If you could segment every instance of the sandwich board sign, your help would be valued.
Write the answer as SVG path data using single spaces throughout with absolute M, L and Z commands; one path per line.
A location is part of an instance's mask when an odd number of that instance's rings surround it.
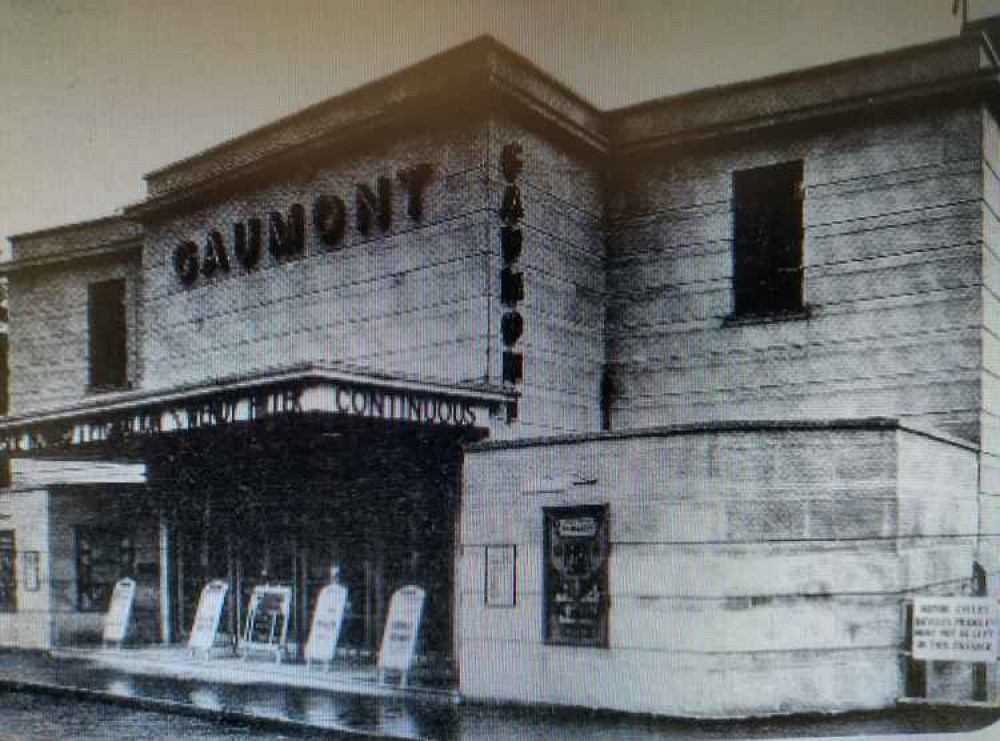
M 121 644 L 126 638 L 133 606 L 136 587 L 135 581 L 129 578 L 123 578 L 115 584 L 104 623 L 103 638 L 104 643 L 116 643 Z
M 339 584 L 328 584 L 319 593 L 314 612 L 309 636 L 305 646 L 305 659 L 307 663 L 315 662 L 328 663 L 333 661 L 340 633 L 347 600 L 347 589 Z
M 399 685 L 406 686 L 413 661 L 420 627 L 426 592 L 422 588 L 412 585 L 407 585 L 397 590 L 392 596 L 379 653 L 377 672 L 378 681 L 384 683 L 388 673 L 399 673 Z
M 208 651 L 213 647 L 218 629 L 228 587 L 227 583 L 221 580 L 213 580 L 206 584 L 201 591 L 195 616 L 188 642 L 188 647 L 192 652 L 198 650 Z
M 241 648 L 244 660 L 251 650 L 274 651 L 276 662 L 280 663 L 286 643 L 291 597 L 291 589 L 287 586 L 263 585 L 254 588 L 249 604 Z

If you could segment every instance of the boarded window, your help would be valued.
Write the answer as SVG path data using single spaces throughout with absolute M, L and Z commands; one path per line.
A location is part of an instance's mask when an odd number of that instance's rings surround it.
M 0 612 L 13 612 L 17 610 L 16 552 L 14 531 L 0 531 Z
M 94 283 L 89 286 L 88 305 L 90 353 L 90 385 L 94 388 L 123 388 L 127 381 L 127 351 L 125 289 L 125 280 L 118 279 Z
M 734 216 L 734 314 L 738 316 L 768 315 L 801 311 L 803 307 L 802 262 L 802 162 L 798 161 L 773 166 L 736 172 L 733 176 Z
M 83 611 L 107 611 L 114 586 L 119 579 L 135 574 L 135 550 L 132 538 L 121 531 L 82 527 L 77 529 L 77 580 L 78 610 Z

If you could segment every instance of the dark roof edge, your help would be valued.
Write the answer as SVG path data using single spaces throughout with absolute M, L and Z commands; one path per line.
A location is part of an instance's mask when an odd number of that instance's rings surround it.
M 142 177 L 147 180 L 181 169 L 186 166 L 233 148 L 246 141 L 280 128 L 300 119 L 305 119 L 323 110 L 341 105 L 353 98 L 368 94 L 380 87 L 386 86 L 424 67 L 439 63 L 442 57 L 451 54 L 457 55 L 468 52 L 481 42 L 482 37 L 477 38 L 437 53 L 419 62 L 312 104 L 242 133 L 235 135 L 205 149 L 145 173 Z
M 99 415 L 131 410 L 143 406 L 197 399 L 212 394 L 232 392 L 264 385 L 318 381 L 354 383 L 360 385 L 405 388 L 459 398 L 478 398 L 499 404 L 516 400 L 519 394 L 507 388 L 483 382 L 454 382 L 446 379 L 422 378 L 386 373 L 342 363 L 320 363 L 309 362 L 287 366 L 277 367 L 258 372 L 231 375 L 163 388 L 127 390 L 98 395 L 57 407 L 48 407 L 16 415 L 0 417 L 0 432 L 57 420 L 72 419 L 88 415 Z
M 144 244 L 143 236 L 134 236 L 116 240 L 93 247 L 85 248 L 38 257 L 15 259 L 0 263 L 0 276 L 7 276 L 35 269 L 42 269 L 55 265 L 60 265 L 64 263 L 76 263 L 128 253 L 141 251 Z
M 995 74 L 983 71 L 959 77 L 953 77 L 933 85 L 924 84 L 882 91 L 878 96 L 864 95 L 814 106 L 802 106 L 777 113 L 768 113 L 707 125 L 695 126 L 678 131 L 615 142 L 613 146 L 619 157 L 647 156 L 649 152 L 750 135 L 763 129 L 785 132 L 792 128 L 819 123 L 835 126 L 837 121 L 851 121 L 852 115 L 878 115 L 907 106 L 958 105 L 961 100 L 997 98 L 1000 93 L 1000 81 Z
M 911 421 L 885 417 L 868 417 L 819 420 L 757 420 L 696 423 L 633 429 L 610 432 L 579 433 L 514 440 L 498 440 L 469 443 L 464 446 L 469 453 L 521 448 L 569 445 L 640 438 L 651 438 L 722 433 L 786 432 L 815 430 L 904 431 L 977 452 L 981 448 L 972 443 Z
M 392 86 L 410 77 L 414 77 L 435 67 L 456 61 L 465 55 L 472 56 L 474 62 L 479 64 L 486 81 L 493 65 L 491 55 L 498 54 L 520 66 L 527 69 L 593 115 L 599 115 L 601 111 L 575 91 L 522 55 L 512 50 L 487 33 L 456 46 L 450 47 L 391 73 L 310 105 L 243 133 L 237 135 L 201 151 L 148 172 L 143 177 L 146 181 L 174 171 L 234 148 L 250 140 L 326 110 L 342 106 L 350 101 Z
M 73 231 L 111 225 L 117 222 L 128 222 L 133 221 L 122 214 L 114 214 L 96 218 L 57 225 L 11 235 L 7 237 L 9 243 L 13 246 L 17 243 L 35 239 L 49 237 Z
M 962 46 L 970 43 L 968 36 L 957 35 L 920 44 L 882 51 L 862 56 L 843 59 L 828 63 L 730 83 L 697 89 L 644 101 L 606 111 L 605 115 L 612 119 L 657 108 L 683 104 L 705 98 L 719 97 L 759 87 L 771 86 L 837 72 L 859 66 L 865 66 L 895 58 L 904 58 L 908 56 L 919 56 L 933 50 L 945 48 L 949 46 Z
M 938 97 L 957 88 L 985 96 L 987 83 L 1000 102 L 1000 87 L 996 73 L 982 71 L 942 77 L 933 83 L 922 83 L 906 88 L 887 88 L 859 98 L 831 101 L 824 105 L 791 106 L 770 114 L 725 120 L 714 124 L 696 124 L 650 137 L 618 137 L 613 124 L 624 123 L 630 115 L 680 106 L 688 102 L 709 101 L 741 91 L 761 89 L 790 80 L 802 80 L 893 59 L 917 58 L 934 50 L 977 46 L 988 54 L 986 31 L 968 33 L 917 45 L 740 82 L 683 93 L 603 112 L 529 60 L 486 34 L 443 51 L 393 73 L 317 103 L 147 174 L 146 178 L 181 172 L 188 166 L 200 167 L 214 156 L 235 152 L 241 145 L 290 125 L 399 85 L 403 81 L 467 59 L 457 78 L 467 84 L 482 82 L 486 93 L 516 102 L 527 115 L 544 125 L 556 127 L 574 142 L 598 154 L 608 166 L 616 155 L 629 155 L 688 142 L 742 134 L 757 128 L 848 114 L 862 107 L 900 105 L 921 98 Z M 373 122 L 363 117 L 250 159 L 246 162 L 204 175 L 193 173 L 185 184 L 165 186 L 158 192 L 124 209 L 124 214 L 15 235 L 10 242 L 41 237 L 124 219 L 137 221 L 195 203 L 222 189 L 239 186 L 244 179 L 268 170 L 314 147 L 340 144 L 372 130 Z M 559 95 L 562 107 L 545 100 L 504 73 L 504 67 L 521 69 Z M 419 97 L 396 104 L 401 108 L 428 101 Z M 567 114 L 567 110 L 583 114 L 583 123 Z M 401 110 L 392 109 L 390 118 L 398 122 Z

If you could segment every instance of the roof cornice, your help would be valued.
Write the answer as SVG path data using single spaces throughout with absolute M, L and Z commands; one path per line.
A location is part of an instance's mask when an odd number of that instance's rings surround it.
M 678 95 L 604 113 L 527 60 L 486 35 L 456 47 L 400 71 L 320 103 L 147 174 L 149 198 L 124 210 L 125 219 L 152 222 L 284 177 L 302 177 L 346 153 L 382 142 L 418 127 L 452 127 L 496 115 L 508 116 L 587 157 L 603 172 L 657 151 L 767 131 L 785 131 L 788 126 L 837 125 L 838 120 L 853 122 L 857 117 L 925 105 L 964 104 L 983 99 L 1000 111 L 1000 79 L 984 33 L 968 33 L 940 41 L 755 80 Z M 56 229 L 27 236 L 49 235 Z
M 0 276 L 9 276 L 33 271 L 46 270 L 67 265 L 76 265 L 109 260 L 126 255 L 140 253 L 143 247 L 143 240 L 140 235 L 80 249 L 76 249 L 35 257 L 30 257 L 0 262 Z
M 29 232 L 22 233 L 9 237 L 12 255 L 11 260 L 0 264 L 0 270 L 3 274 L 14 272 L 20 268 L 105 255 L 140 246 L 143 235 L 142 224 L 119 215 L 106 217 Z
M 457 120 L 481 118 L 502 110 L 513 114 L 599 157 L 607 151 L 600 111 L 529 62 L 489 37 L 481 37 L 391 75 L 315 105 L 146 175 L 150 198 L 126 209 L 127 216 L 145 221 L 240 188 L 249 182 L 259 183 L 293 170 L 316 168 L 316 161 L 418 125 L 450 126 Z
M 643 103 L 609 112 L 606 123 L 613 151 L 619 156 L 642 154 L 653 150 L 739 135 L 761 129 L 815 122 L 932 101 L 984 95 L 997 86 L 997 70 L 981 35 L 965 35 L 921 45 L 728 85 L 700 90 Z
M 387 391 L 423 393 L 457 399 L 472 399 L 487 404 L 503 405 L 517 400 L 521 394 L 513 389 L 485 382 L 468 381 L 458 382 L 444 379 L 385 373 L 345 363 L 303 363 L 255 372 L 236 374 L 168 388 L 127 390 L 102 394 L 81 401 L 0 418 L 0 433 L 56 422 L 94 418 L 158 405 L 195 404 L 201 400 L 222 394 L 240 393 L 256 389 L 278 387 L 284 384 L 331 383 L 378 388 Z

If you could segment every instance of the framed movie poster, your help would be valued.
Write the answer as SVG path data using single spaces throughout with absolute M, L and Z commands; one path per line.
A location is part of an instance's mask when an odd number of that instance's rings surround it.
M 603 647 L 607 645 L 608 600 L 607 595 L 608 521 L 606 504 L 581 506 L 544 508 L 545 608 L 545 641 L 554 644 Z

